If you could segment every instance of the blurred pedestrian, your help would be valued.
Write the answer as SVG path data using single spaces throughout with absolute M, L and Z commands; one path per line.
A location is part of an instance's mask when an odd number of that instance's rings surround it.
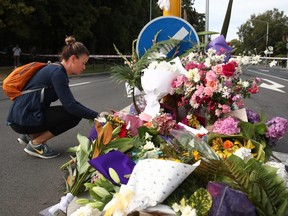
M 286 68 L 286 64 L 287 60 L 283 59 L 281 62 L 281 66 L 282 68 Z
M 14 66 L 15 68 L 19 66 L 20 64 L 20 60 L 21 50 L 18 44 L 13 48 L 12 52 L 13 51 L 14 62 Z

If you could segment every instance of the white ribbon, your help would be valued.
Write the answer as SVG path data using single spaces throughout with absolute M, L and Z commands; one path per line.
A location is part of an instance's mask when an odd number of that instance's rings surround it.
M 70 193 L 66 194 L 66 196 L 61 197 L 61 199 L 59 203 L 49 208 L 48 212 L 52 215 L 58 210 L 60 210 L 64 212 L 65 214 L 67 209 L 67 208 L 71 201 L 72 201 L 74 197 L 75 196 Z
M 162 8 L 162 10 L 165 9 L 167 11 L 171 10 L 170 9 L 170 0 L 158 0 L 158 2 L 157 3 L 161 10 Z

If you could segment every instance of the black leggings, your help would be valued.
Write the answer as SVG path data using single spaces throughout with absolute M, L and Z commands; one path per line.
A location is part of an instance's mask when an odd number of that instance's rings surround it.
M 11 127 L 15 132 L 22 134 L 31 134 L 40 133 L 48 130 L 49 131 L 55 136 L 56 136 L 76 126 L 81 120 L 81 118 L 70 114 L 62 107 L 64 106 L 52 106 L 44 110 L 44 122 L 42 125 L 38 126 L 33 126 L 33 127 L 17 125 L 18 124 L 12 124 Z

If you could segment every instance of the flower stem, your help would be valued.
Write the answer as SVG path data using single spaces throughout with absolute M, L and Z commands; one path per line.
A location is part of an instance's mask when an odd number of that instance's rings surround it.
M 71 192 L 72 195 L 77 196 L 79 193 L 80 188 L 82 185 L 85 178 L 86 180 L 87 175 L 88 177 L 90 167 L 88 168 L 87 169 L 84 173 L 83 173 L 78 181 L 75 181 L 76 184 L 72 187 Z

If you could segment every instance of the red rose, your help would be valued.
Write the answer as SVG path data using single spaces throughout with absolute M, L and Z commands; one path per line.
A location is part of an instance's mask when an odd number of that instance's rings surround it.
M 229 62 L 229 63 L 222 65 L 222 74 L 228 77 L 230 77 L 234 74 L 235 70 L 235 66 L 233 62 Z

